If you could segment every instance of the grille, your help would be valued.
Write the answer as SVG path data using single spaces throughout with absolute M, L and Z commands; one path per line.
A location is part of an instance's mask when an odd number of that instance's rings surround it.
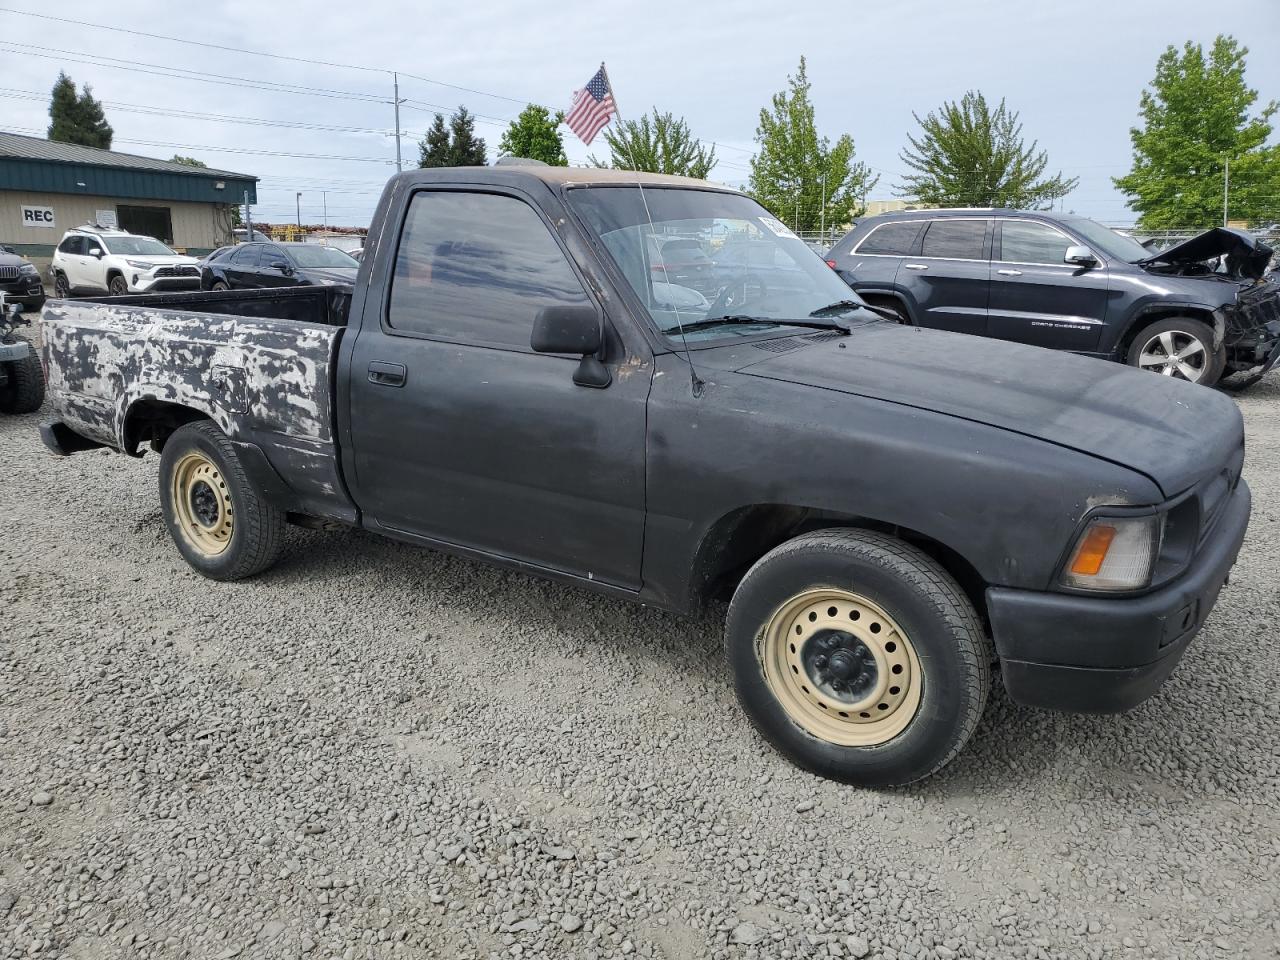
M 199 276 L 199 271 L 195 266 L 174 266 L 162 267 L 157 270 L 155 274 L 156 278 L 165 277 L 192 277 Z
M 20 267 L 14 266 L 0 266 L 0 281 L 10 281 L 18 279 L 20 272 Z

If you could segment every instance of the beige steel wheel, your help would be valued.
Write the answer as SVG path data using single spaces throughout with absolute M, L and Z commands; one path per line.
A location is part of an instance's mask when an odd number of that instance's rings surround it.
M 227 550 L 231 542 L 234 530 L 233 506 L 226 480 L 213 462 L 201 452 L 191 451 L 183 455 L 172 471 L 170 498 L 176 527 L 191 546 L 205 557 L 217 557 Z
M 858 593 L 837 589 L 816 589 L 796 595 L 777 610 L 760 637 L 758 652 L 766 683 L 791 720 L 817 738 L 841 746 L 878 746 L 898 736 L 915 718 L 921 702 L 922 670 L 910 638 L 884 609 Z

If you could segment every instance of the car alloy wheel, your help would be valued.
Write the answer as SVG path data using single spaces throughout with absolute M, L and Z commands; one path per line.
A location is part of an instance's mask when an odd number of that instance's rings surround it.
M 775 613 L 760 638 L 759 655 L 768 687 L 791 719 L 815 737 L 841 746 L 876 746 L 892 740 L 908 726 L 917 713 L 921 700 L 922 676 L 920 664 L 910 639 L 883 609 L 862 595 L 837 588 L 808 591 L 791 598 Z
M 1167 330 L 1151 336 L 1143 345 L 1138 356 L 1138 365 L 1140 369 L 1197 383 L 1203 380 L 1211 362 L 1210 352 L 1200 338 L 1187 331 Z

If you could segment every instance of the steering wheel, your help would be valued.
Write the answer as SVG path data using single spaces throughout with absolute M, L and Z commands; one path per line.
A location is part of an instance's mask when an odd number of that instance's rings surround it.
M 766 298 L 768 294 L 767 285 L 759 274 L 742 274 L 722 288 L 708 311 L 707 317 L 713 317 L 737 313 L 749 302 Z

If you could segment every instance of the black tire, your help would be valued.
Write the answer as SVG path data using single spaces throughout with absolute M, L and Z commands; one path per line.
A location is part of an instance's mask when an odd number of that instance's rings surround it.
M 8 376 L 6 385 L 0 387 L 0 413 L 13 414 L 28 414 L 39 410 L 43 403 L 45 391 L 45 383 L 42 368 L 38 357 L 30 350 L 23 360 L 6 362 Z
M 1226 364 L 1226 353 L 1224 345 L 1213 350 L 1213 331 L 1207 324 L 1189 317 L 1175 317 L 1158 321 L 1140 330 L 1131 343 L 1126 356 L 1126 363 L 1136 368 L 1162 373 L 1164 369 L 1144 365 L 1140 362 L 1147 346 L 1162 334 L 1172 334 L 1178 341 L 1193 338 L 1202 345 L 1204 361 L 1200 366 L 1199 379 L 1194 379 L 1179 370 L 1171 375 L 1207 386 L 1215 386 L 1223 375 Z
M 55 274 L 54 290 L 56 299 L 66 299 L 70 297 L 71 293 L 68 281 L 64 273 L 59 272 Z
M 211 580 L 231 581 L 253 576 L 271 567 L 279 557 L 283 544 L 285 515 L 262 497 L 249 481 L 233 445 L 222 431 L 212 421 L 197 421 L 179 428 L 166 441 L 161 456 L 159 474 L 159 492 L 166 525 L 180 553 L 191 566 Z M 216 468 L 218 478 L 225 483 L 224 494 L 229 503 L 234 520 L 226 547 L 215 555 L 201 548 L 193 537 L 184 532 L 175 499 L 175 473 L 189 457 L 206 460 Z
M 828 529 L 800 536 L 777 547 L 754 565 L 740 583 L 730 604 L 726 628 L 726 652 L 740 703 L 764 738 L 795 764 L 821 776 L 858 785 L 876 787 L 902 785 L 933 775 L 958 755 L 974 732 L 986 703 L 991 682 L 992 648 L 972 604 L 952 577 L 926 553 L 890 535 L 857 529 Z M 763 642 L 770 623 L 795 598 L 815 589 L 851 591 L 872 601 L 899 625 L 917 657 L 921 678 L 918 706 L 901 732 L 879 745 L 851 746 L 822 739 L 800 725 L 772 689 L 765 674 Z
M 211 287 L 211 291 L 225 291 L 229 290 L 228 284 L 222 280 L 218 280 L 213 283 Z
M 127 280 L 121 275 L 116 275 L 110 278 L 108 290 L 110 296 L 127 296 L 129 292 Z

